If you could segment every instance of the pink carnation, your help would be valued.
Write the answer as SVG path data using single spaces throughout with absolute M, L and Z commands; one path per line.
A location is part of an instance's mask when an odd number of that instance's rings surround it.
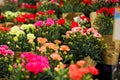
M 7 45 L 0 45 L 0 54 L 4 56 L 10 55 L 14 55 L 14 52 L 10 49 L 9 48 Z
M 46 68 L 49 68 L 49 63 L 47 58 L 42 56 L 36 56 L 36 60 L 33 62 L 29 62 L 26 64 L 26 68 L 29 72 L 33 72 L 34 74 L 38 74 L 40 72 L 44 72 L 45 67 Z
M 26 58 L 28 62 L 26 63 L 25 68 L 28 69 L 26 70 L 35 74 L 38 74 L 40 72 L 44 72 L 45 67 L 46 68 L 49 68 L 49 62 L 47 58 L 43 56 L 39 56 L 34 54 L 30 52 L 24 52 L 21 56 L 21 58 Z M 24 64 L 24 60 L 22 63 Z
M 14 0 L 14 3 L 18 3 L 18 0 Z
M 44 23 L 44 21 L 40 21 L 42 20 L 38 21 L 34 24 L 36 27 L 41 27 Z
M 6 45 L 1 45 L 2 48 L 8 49 L 9 47 Z
M 95 37 L 98 37 L 99 38 L 103 36 L 99 33 L 97 32 L 96 33 L 95 32 L 93 36 Z
M 21 58 L 25 58 L 29 61 L 34 61 L 36 55 L 31 52 L 23 52 L 20 56 Z
M 50 18 L 49 17 L 46 21 L 45 25 L 47 26 L 51 26 L 54 25 L 54 19 Z
M 82 29 L 82 27 L 73 27 L 72 30 L 72 32 L 80 32 Z
M 14 55 L 14 52 L 11 50 L 6 50 L 7 53 L 11 55 Z
M 4 55 L 2 56 L 7 56 L 8 55 L 5 48 L 0 48 L 0 54 Z

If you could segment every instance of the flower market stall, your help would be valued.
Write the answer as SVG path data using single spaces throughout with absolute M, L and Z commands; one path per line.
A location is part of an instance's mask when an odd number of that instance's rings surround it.
M 119 55 L 120 52 L 119 47 L 119 41 L 117 42 L 112 40 L 114 28 L 114 18 L 115 14 L 114 14 L 116 7 L 120 6 L 120 0 L 3 0 L 0 6 L 0 66 L 0 80 L 118 80 L 120 75 L 118 71 L 120 68 L 118 67 Z

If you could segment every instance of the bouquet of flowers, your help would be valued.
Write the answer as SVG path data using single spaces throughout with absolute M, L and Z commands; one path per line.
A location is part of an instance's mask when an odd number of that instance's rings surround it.
M 18 12 L 7 11 L 6 10 L 3 14 L 4 17 L 6 22 L 14 22 L 14 18 L 15 18 L 22 13 L 18 11 Z
M 56 13 L 55 15 L 55 10 L 49 10 L 45 12 L 41 11 L 36 12 L 37 18 L 37 20 L 43 20 L 44 21 L 48 19 L 48 18 L 52 18 L 56 20 L 57 18 Z
M 36 12 L 37 8 L 38 7 L 34 4 L 25 3 L 21 3 L 19 7 L 19 11 L 29 12 L 34 13 Z M 34 0 L 32 0 L 32 1 L 33 1 Z
M 0 25 L 0 45 L 5 44 L 7 44 L 8 39 L 7 41 L 8 34 L 7 36 L 7 34 L 10 30 L 10 28 L 2 25 L 1 27 Z
M 20 15 L 19 15 L 16 17 L 14 19 L 15 24 L 20 24 L 18 25 L 28 23 L 30 24 L 31 22 L 31 24 L 35 22 L 36 20 L 36 15 L 31 13 L 24 13 Z
M 0 45 L 0 66 L 1 64 L 0 69 L 0 78 L 4 78 L 8 79 L 10 77 L 10 73 L 8 69 L 10 64 L 11 66 L 13 63 L 14 56 L 14 52 L 6 45 Z
M 77 24 L 77 26 L 79 25 L 79 26 L 81 26 L 82 28 L 86 28 L 86 27 L 89 28 L 90 27 L 90 19 L 86 16 L 82 14 L 83 15 L 77 16 L 73 18 L 75 20 L 71 23 L 71 27 L 73 27 L 75 23 Z M 77 22 L 77 23 L 76 22 Z
M 36 53 L 30 52 L 23 52 L 20 56 L 16 61 L 14 64 L 15 65 L 10 65 L 9 70 L 10 70 L 12 74 L 10 78 L 10 80 L 37 80 L 41 79 L 42 80 L 47 80 L 45 79 L 50 80 L 49 77 L 49 76 L 46 72 L 45 70 L 50 67 L 49 61 L 48 61 L 47 57 L 38 55 L 34 54 Z
M 58 15 L 62 14 L 61 13 L 60 7 L 59 6 L 57 2 L 56 1 L 56 0 L 51 1 L 53 0 L 49 1 L 51 0 L 43 0 L 45 1 L 42 0 L 41 3 L 41 5 L 37 7 L 37 8 L 38 13 L 40 11 L 46 11 L 51 10 L 55 10 L 55 14 Z
M 85 66 L 86 62 L 83 60 L 79 60 L 81 61 L 77 61 L 75 65 L 75 63 L 71 63 L 68 67 L 67 65 L 60 62 L 54 69 L 54 71 L 50 71 L 50 67 L 48 70 L 47 68 L 47 72 L 51 73 L 53 78 L 52 80 L 93 80 L 93 75 L 98 75 L 99 73 L 99 71 L 93 66 Z
M 1 11 L 2 12 L 9 11 L 13 11 L 13 12 L 17 11 L 18 7 L 18 5 L 17 0 L 5 0 L 4 3 L 4 5 L 0 7 Z
M 77 61 L 77 63 L 76 64 L 72 63 L 68 66 L 59 61 L 59 63 L 55 66 L 51 66 L 51 63 L 48 62 L 51 61 L 46 58 L 50 56 L 48 56 L 44 57 L 46 56 L 36 55 L 35 53 L 29 52 L 23 52 L 20 57 L 20 58 L 17 59 L 14 65 L 10 65 L 9 67 L 9 71 L 10 70 L 12 74 L 10 78 L 10 80 L 37 80 L 41 79 L 39 80 L 89 80 L 93 78 L 93 75 L 98 75 L 99 73 L 97 69 L 93 66 L 87 66 L 86 68 L 85 63 L 86 65 L 85 61 L 81 60 L 82 61 Z
M 7 44 L 10 46 L 11 50 L 12 49 L 15 51 L 34 51 L 35 50 L 35 46 L 34 39 L 36 38 L 34 34 L 35 32 L 35 26 L 31 24 L 24 24 L 20 26 L 13 26 L 8 33 L 8 38 L 7 36 L 8 42 Z
M 69 31 L 67 31 L 65 36 L 62 37 L 64 37 L 64 41 L 63 39 L 64 44 L 65 44 L 69 46 L 71 50 L 69 51 L 71 55 L 72 53 L 73 55 L 73 59 L 75 62 L 79 60 L 83 59 L 88 56 L 89 56 L 96 62 L 101 62 L 102 60 L 102 53 L 105 48 L 105 45 L 102 44 L 103 40 L 101 37 L 102 37 L 101 34 L 97 33 L 99 32 L 93 28 L 86 28 L 78 27 L 74 27 Z
M 69 12 L 79 12 L 80 8 L 79 10 L 80 5 L 80 1 L 79 0 L 73 1 L 75 0 L 68 0 L 70 1 L 66 0 L 59 0 L 59 4 L 62 12 L 64 13 Z
M 100 9 L 96 11 L 97 15 L 97 19 L 96 17 L 94 24 L 98 27 L 99 32 L 103 35 L 112 35 L 113 33 L 113 28 L 114 18 L 114 14 L 115 8 L 110 8 L 102 7 L 104 8 L 100 8 Z
M 36 37 L 43 37 L 48 39 L 49 41 L 54 42 L 54 40 L 59 39 L 57 40 L 62 40 L 62 35 L 65 34 L 66 31 L 70 29 L 69 27 L 69 23 L 65 22 L 65 20 L 61 18 L 62 19 L 54 20 L 53 18 L 49 18 L 45 21 L 40 20 L 38 21 L 33 25 L 35 25 L 37 30 L 36 31 Z
M 57 66 L 57 64 L 61 61 L 63 63 L 70 64 L 68 63 L 73 60 L 70 59 L 72 59 L 72 55 L 71 54 L 67 54 L 70 50 L 69 46 L 65 45 L 62 45 L 62 42 L 58 40 L 55 40 L 54 43 L 49 42 L 46 38 L 38 37 L 37 39 L 38 43 L 37 50 L 38 50 L 38 54 L 48 57 L 48 58 L 50 62 L 51 69 L 52 69 Z

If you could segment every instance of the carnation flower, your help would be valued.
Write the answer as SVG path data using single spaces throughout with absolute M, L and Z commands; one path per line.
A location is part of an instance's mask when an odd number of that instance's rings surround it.
M 58 60 L 58 61 L 62 60 L 62 57 L 57 53 L 53 53 L 49 56 L 54 60 Z
M 47 39 L 46 38 L 38 37 L 37 39 L 38 43 L 39 43 L 43 44 L 47 42 Z
M 14 56 L 14 52 L 10 49 L 8 45 L 3 45 L 5 44 L 1 45 L 0 46 L 0 63 L 1 67 L 0 68 L 0 72 L 2 72 L 1 75 L 2 78 L 8 78 L 10 76 L 9 69 L 10 71 L 9 66 L 12 65 L 13 65 Z
M 45 25 L 47 26 L 51 26 L 54 25 L 54 19 L 50 18 L 49 17 L 46 21 Z
M 68 73 L 71 79 L 74 80 L 82 80 L 86 79 L 87 76 L 87 80 L 88 80 L 92 79 L 92 75 L 98 75 L 99 72 L 98 71 L 94 66 L 90 66 L 84 67 L 85 61 L 81 61 L 77 62 L 77 64 L 70 64 L 69 68 L 69 72 Z M 79 65 L 78 66 L 78 64 L 79 64 Z
M 44 23 L 44 21 L 40 20 L 38 21 L 34 24 L 36 27 L 41 27 Z
M 15 20 L 15 22 L 22 23 L 23 23 L 27 22 L 25 18 L 23 17 L 16 17 Z
M 29 33 L 28 35 L 27 33 L 27 38 L 28 40 L 33 39 L 35 39 L 35 35 L 31 33 Z
M 39 16 L 40 15 L 45 15 L 45 12 L 42 12 L 40 11 L 35 14 L 37 15 Z
M 80 25 L 76 22 L 72 21 L 70 28 L 71 26 L 71 28 L 76 27 L 78 27 Z
M 59 25 L 64 25 L 65 23 L 65 19 L 62 18 L 58 20 L 57 23 Z
M 60 48 L 61 51 L 70 51 L 70 48 L 66 45 L 61 45 Z
M 24 31 L 20 30 L 20 27 L 16 26 L 14 26 L 10 29 L 9 34 L 14 35 L 18 36 L 17 37 L 22 34 L 25 34 Z
M 25 67 L 28 72 L 31 72 L 35 74 L 36 75 L 39 73 L 44 72 L 45 67 L 46 68 L 49 68 L 49 62 L 47 58 L 43 56 L 35 55 L 34 53 L 26 52 L 22 54 L 21 53 L 21 58 L 25 58 L 28 59 L 28 63 L 27 61 Z
M 52 43 L 45 43 L 44 45 L 49 48 L 55 50 L 55 51 L 58 50 L 58 46 L 56 44 Z
M 49 15 L 56 13 L 55 12 L 55 10 L 48 10 L 47 13 Z
M 92 5 L 92 1 L 90 0 L 83 0 L 83 3 L 88 5 Z

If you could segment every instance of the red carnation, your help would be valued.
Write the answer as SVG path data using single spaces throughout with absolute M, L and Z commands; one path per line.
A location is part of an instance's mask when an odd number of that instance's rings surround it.
M 64 25 L 65 23 L 65 19 L 62 18 L 58 20 L 57 23 L 59 25 Z
M 10 27 L 4 27 L 4 31 L 10 31 Z
M 0 14 L 0 19 L 3 19 L 5 17 L 1 15 Z
M 110 15 L 114 15 L 115 9 L 116 8 L 109 8 L 108 12 L 109 14 Z
M 14 19 L 18 22 L 25 23 L 26 21 L 26 19 L 24 18 L 18 17 Z
M 77 22 L 73 21 L 72 22 L 70 27 L 72 27 L 70 28 L 76 27 L 80 26 L 79 25 Z
M 107 9 L 109 8 L 104 7 L 102 9 L 101 7 L 98 11 L 97 9 L 97 14 L 102 13 L 104 13 L 108 15 L 109 10 Z
M 48 9 L 47 14 L 51 15 L 49 14 L 54 14 L 55 12 L 55 10 L 49 10 Z
M 32 10 L 33 9 L 37 9 L 37 6 L 35 5 L 31 5 Z
M 37 15 L 45 15 L 45 12 L 42 12 L 40 11 L 35 14 Z
M 92 5 L 92 4 L 91 0 L 83 0 L 83 3 L 88 5 Z
M 88 67 L 89 71 L 93 74 L 91 75 L 98 75 L 99 73 L 99 72 L 95 67 L 91 66 Z
M 81 16 L 79 17 L 83 20 L 86 19 L 89 23 L 90 19 L 89 18 L 84 15 L 85 16 Z
M 25 13 L 27 14 L 23 14 L 22 17 L 24 18 L 28 18 L 29 16 L 29 14 Z
M 36 15 L 31 13 L 32 14 L 26 14 L 22 15 L 23 18 L 30 19 L 36 19 Z

